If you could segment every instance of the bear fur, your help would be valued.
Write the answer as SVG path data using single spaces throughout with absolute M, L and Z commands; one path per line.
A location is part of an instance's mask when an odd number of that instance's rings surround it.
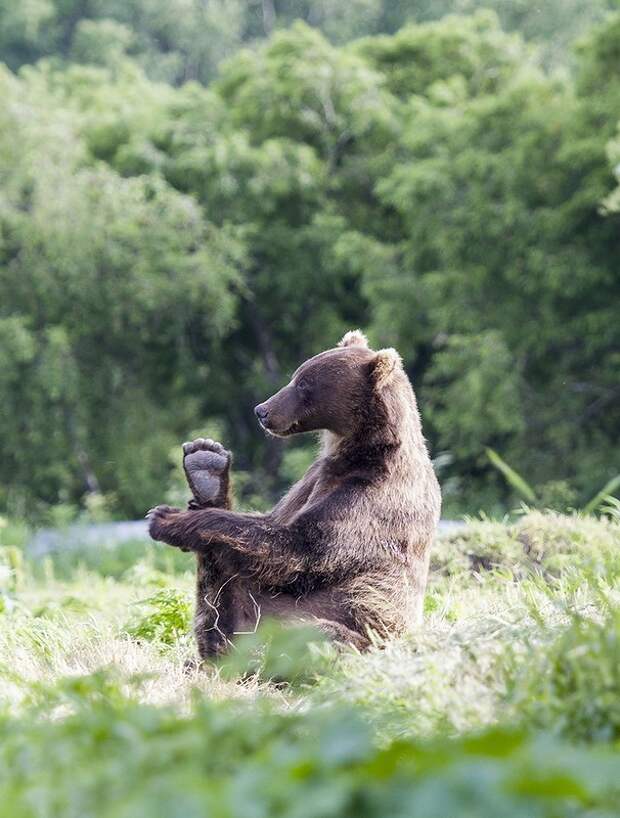
M 295 371 L 290 383 L 254 410 L 263 428 L 280 437 L 322 429 L 322 447 L 317 460 L 270 512 L 264 514 L 232 512 L 227 468 L 224 473 L 225 486 L 211 496 L 195 496 L 188 511 L 160 506 L 150 512 L 150 533 L 153 538 L 198 554 L 198 577 L 196 634 L 202 658 L 225 651 L 236 633 L 254 630 L 261 616 L 313 622 L 333 638 L 365 649 L 373 633 L 385 637 L 404 633 L 421 621 L 430 550 L 440 513 L 441 495 L 423 436 L 414 392 L 395 349 L 371 350 L 361 331 L 348 332 L 337 347 L 310 358 Z M 212 445 L 212 440 L 188 444 L 190 453 Z

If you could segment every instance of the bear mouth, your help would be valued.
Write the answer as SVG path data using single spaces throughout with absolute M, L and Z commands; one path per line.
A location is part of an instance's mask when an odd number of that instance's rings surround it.
M 295 433 L 301 430 L 301 424 L 299 421 L 295 421 L 283 432 L 279 434 L 282 436 L 287 436 Z
M 259 423 L 265 432 L 274 437 L 287 437 L 300 431 L 301 429 L 301 424 L 299 421 L 295 421 L 289 426 L 284 429 L 277 429 L 271 428 L 260 420 Z

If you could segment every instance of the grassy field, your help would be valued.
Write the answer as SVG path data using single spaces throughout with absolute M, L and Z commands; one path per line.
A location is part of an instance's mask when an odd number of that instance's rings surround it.
M 620 808 L 620 523 L 608 520 L 530 513 L 511 525 L 484 521 L 435 544 L 423 630 L 361 655 L 316 643 L 307 648 L 307 633 L 272 630 L 247 638 L 224 666 L 200 670 L 187 668 L 195 649 L 190 632 L 193 586 L 192 557 L 145 542 L 57 557 L 33 565 L 15 545 L 0 547 L 0 816 L 14 817 L 247 816 L 477 816 L 616 816 Z

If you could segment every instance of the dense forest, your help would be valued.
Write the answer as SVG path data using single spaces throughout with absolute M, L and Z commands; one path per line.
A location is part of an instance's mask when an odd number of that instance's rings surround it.
M 273 442 L 260 435 L 250 408 L 275 390 L 304 358 L 334 344 L 346 329 L 361 326 L 374 344 L 399 348 L 418 395 L 449 514 L 510 509 L 516 500 L 486 455 L 492 447 L 534 486 L 541 505 L 576 506 L 617 473 L 620 430 L 620 16 L 612 2 L 474 0 L 282 0 L 9 0 L 0 6 L 0 460 L 0 512 L 42 519 L 52 506 L 100 508 L 116 516 L 132 516 L 176 493 L 179 443 L 196 433 L 218 436 L 234 450 L 239 492 L 246 505 L 264 504 L 301 472 L 312 453 L 312 441 Z

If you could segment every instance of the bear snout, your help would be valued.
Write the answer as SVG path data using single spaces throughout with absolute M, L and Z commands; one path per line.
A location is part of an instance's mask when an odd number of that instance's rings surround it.
M 260 424 L 264 427 L 266 426 L 269 414 L 269 410 L 266 408 L 265 404 L 259 404 L 254 408 L 254 412 Z

